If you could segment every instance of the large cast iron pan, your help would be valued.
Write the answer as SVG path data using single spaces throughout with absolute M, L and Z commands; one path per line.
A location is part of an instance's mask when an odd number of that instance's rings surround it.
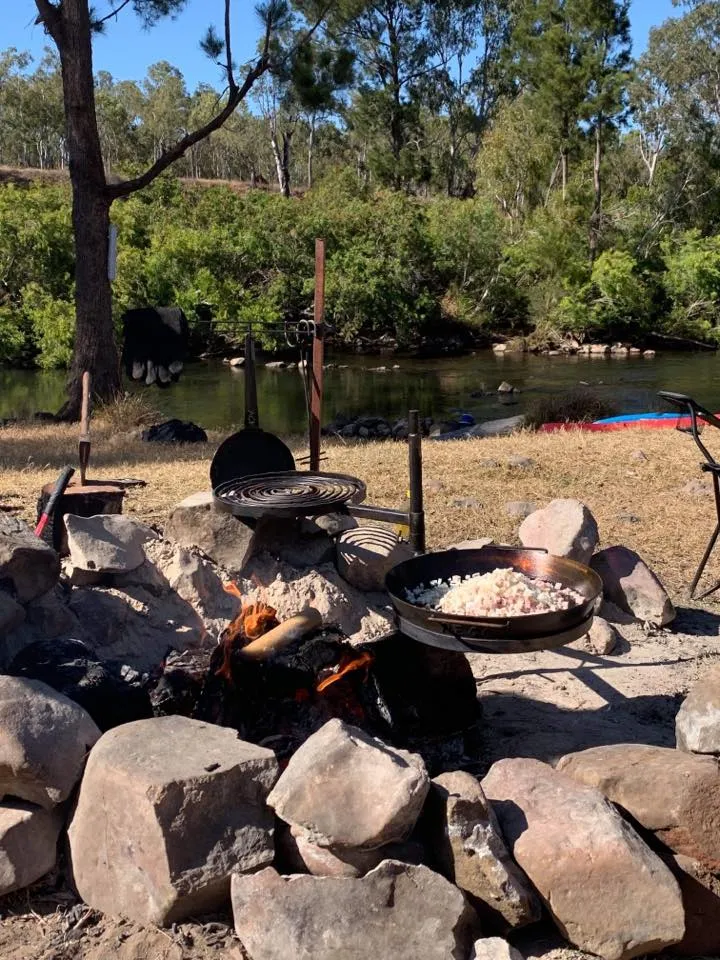
M 213 490 L 222 485 L 249 475 L 290 471 L 295 470 L 295 463 L 290 449 L 276 436 L 260 429 L 259 422 L 253 339 L 249 333 L 245 339 L 245 428 L 227 438 L 216 451 L 209 471 Z
M 555 557 L 542 550 L 489 546 L 478 550 L 452 550 L 418 556 L 396 566 L 386 576 L 386 586 L 394 606 L 401 619 L 426 631 L 453 636 L 469 644 L 475 640 L 520 641 L 520 647 L 531 649 L 523 641 L 569 633 L 592 618 L 596 602 L 602 591 L 602 581 L 593 570 L 573 560 Z M 584 598 L 582 602 L 567 610 L 516 617 L 478 618 L 445 614 L 408 602 L 405 592 L 436 579 L 446 580 L 451 577 L 490 572 L 498 568 L 511 568 L 534 578 L 545 579 L 573 589 Z

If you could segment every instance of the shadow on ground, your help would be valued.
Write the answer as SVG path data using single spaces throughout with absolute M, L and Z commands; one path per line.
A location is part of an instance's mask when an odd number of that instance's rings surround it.
M 596 746 L 623 743 L 640 743 L 670 747 L 675 747 L 674 720 L 682 699 L 680 695 L 655 695 L 624 697 L 589 671 L 577 671 L 590 675 L 582 677 L 594 690 L 601 685 L 606 704 L 598 709 L 566 709 L 551 703 L 507 692 L 489 693 L 479 698 L 482 706 L 480 762 L 484 770 L 497 760 L 508 757 L 528 757 L 551 762 L 568 753 Z

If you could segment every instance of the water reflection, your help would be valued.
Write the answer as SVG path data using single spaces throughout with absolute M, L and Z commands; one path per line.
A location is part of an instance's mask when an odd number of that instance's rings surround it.
M 623 359 L 551 358 L 522 355 L 496 356 L 487 350 L 474 356 L 432 361 L 398 360 L 402 370 L 376 374 L 367 368 L 388 364 L 387 358 L 329 357 L 348 368 L 326 370 L 325 420 L 337 412 L 402 417 L 412 406 L 437 419 L 449 417 L 454 410 L 468 411 L 483 420 L 521 412 L 534 396 L 561 392 L 584 382 L 624 413 L 658 409 L 657 390 L 665 388 L 695 395 L 705 405 L 720 410 L 720 387 L 718 361 L 714 354 L 666 354 L 651 360 L 629 358 Z M 168 416 L 190 419 L 209 429 L 227 429 L 242 424 L 244 413 L 244 375 L 216 362 L 200 362 L 188 365 L 179 383 L 164 392 L 151 387 L 152 402 Z M 261 427 L 278 433 L 304 432 L 307 420 L 303 383 L 300 372 L 267 370 L 261 365 L 257 373 Z M 35 411 L 59 409 L 63 399 L 65 373 L 59 372 L 0 370 L 0 417 L 29 418 Z M 522 391 L 508 403 L 494 392 L 502 380 L 508 380 Z

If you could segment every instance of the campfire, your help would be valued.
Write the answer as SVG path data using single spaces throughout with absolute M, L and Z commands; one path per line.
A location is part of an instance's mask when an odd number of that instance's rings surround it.
M 276 609 L 266 602 L 245 600 L 238 585 L 232 582 L 224 585 L 225 591 L 243 601 L 238 615 L 229 623 L 211 655 L 196 702 L 189 713 L 193 718 L 236 729 L 241 737 L 262 746 L 270 746 L 285 763 L 300 745 L 330 719 L 340 719 L 401 746 L 411 746 L 432 757 L 433 766 L 441 770 L 443 744 L 454 757 L 465 748 L 458 740 L 475 728 L 476 710 L 475 685 L 466 658 L 451 652 L 436 651 L 394 633 L 364 649 L 353 646 L 337 629 L 323 627 L 320 612 L 310 607 L 281 622 Z

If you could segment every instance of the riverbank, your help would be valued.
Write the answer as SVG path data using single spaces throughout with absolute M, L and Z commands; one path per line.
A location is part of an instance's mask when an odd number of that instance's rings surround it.
M 614 434 L 565 433 L 547 436 L 525 432 L 511 437 L 424 444 L 425 486 L 429 549 L 436 549 L 469 537 L 489 536 L 500 542 L 514 543 L 520 520 L 508 512 L 507 504 L 527 501 L 542 505 L 556 497 L 575 497 L 587 503 L 598 520 L 603 546 L 621 542 L 638 551 L 662 578 L 675 599 L 681 599 L 712 529 L 714 512 L 711 490 L 698 467 L 698 453 L 690 437 L 672 430 L 652 432 L 630 430 Z M 147 481 L 147 487 L 129 492 L 126 511 L 161 526 L 174 504 L 192 492 L 208 488 L 209 463 L 223 433 L 211 433 L 209 443 L 181 448 L 142 443 L 138 431 L 121 432 L 98 421 L 94 422 L 90 477 L 101 479 L 136 477 Z M 63 464 L 76 462 L 78 430 L 61 424 L 15 425 L 0 430 L 0 505 L 33 522 L 37 497 L 42 485 L 54 480 Z M 326 439 L 324 470 L 355 474 L 368 484 L 368 502 L 394 507 L 405 497 L 406 445 L 399 443 L 346 443 Z M 708 430 L 703 437 L 720 456 L 720 435 Z M 306 453 L 304 440 L 290 441 L 296 455 Z

